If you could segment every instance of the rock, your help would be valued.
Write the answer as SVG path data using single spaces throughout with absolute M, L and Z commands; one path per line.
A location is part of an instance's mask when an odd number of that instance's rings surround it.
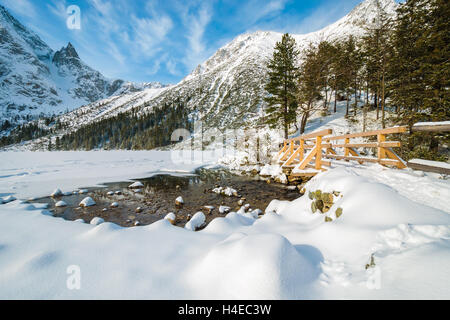
M 112 208 L 118 208 L 119 207 L 119 203 L 115 202 L 114 202 L 109 206 Z
M 175 203 L 177 206 L 181 206 L 184 205 L 184 201 L 182 197 L 180 195 L 177 199 L 176 197 Z
M 328 217 L 325 217 L 325 222 L 332 222 L 333 221 L 332 218 Z
M 134 189 L 132 190 L 136 193 L 142 193 L 142 189 Z
M 106 193 L 108 194 L 106 195 L 110 196 L 114 195 L 114 192 L 112 191 L 110 191 Z
M 105 222 L 104 219 L 103 219 L 99 217 L 94 217 L 90 222 L 91 225 L 99 225 Z
M 314 200 L 311 204 L 311 209 L 313 214 L 316 213 L 317 209 L 315 201 Z
M 59 197 L 63 196 L 63 195 L 62 191 L 58 188 L 56 189 L 55 189 L 51 195 L 51 197 Z
M 139 189 L 144 187 L 144 186 L 141 182 L 137 181 L 138 182 L 135 182 L 132 184 L 128 186 L 128 188 L 135 189 Z
M 67 205 L 68 204 L 64 201 L 58 201 L 55 205 L 55 207 L 66 207 Z
M 322 193 L 320 189 L 319 189 L 317 190 L 316 190 L 315 194 L 315 198 L 318 200 L 322 199 L 321 198 Z
M 190 231 L 195 231 L 202 227 L 205 224 L 206 218 L 202 211 L 198 211 L 200 212 L 195 213 L 185 226 L 185 229 L 192 230 Z
M 263 212 L 261 209 L 254 209 L 250 214 L 255 218 L 256 218 L 264 213 Z
M 269 179 L 267 180 L 266 181 L 267 184 L 271 184 L 271 179 Z
M 244 199 L 243 201 L 242 199 L 238 201 L 238 205 L 241 206 L 244 204 Z
M 323 212 L 324 204 L 322 200 L 316 200 L 315 203 L 317 209 L 321 211 L 322 214 Z
M 168 213 L 164 218 L 164 219 L 169 221 L 172 225 L 175 225 L 176 221 L 176 215 L 172 212 Z
M 214 209 L 214 206 L 204 206 L 205 210 L 206 208 L 207 214 L 211 214 Z
M 219 213 L 224 214 L 226 214 L 230 212 L 231 208 L 227 206 L 220 206 L 219 209 Z
M 337 218 L 338 218 L 342 215 L 343 211 L 344 210 L 340 207 L 338 208 L 337 209 L 335 213 L 336 217 Z
M 181 186 L 180 185 L 176 185 L 176 190 L 180 190 L 181 188 Z
M 258 174 L 259 173 L 258 170 L 254 169 L 253 168 L 250 172 L 250 174 L 254 176 Z
M 309 191 L 308 196 L 310 200 L 314 200 L 315 196 L 315 193 L 311 192 L 310 193 Z
M 190 215 L 189 213 L 187 216 L 187 221 L 190 221 L 192 217 L 191 213 Z
M 339 191 L 333 191 L 333 195 L 337 197 L 341 194 L 340 193 Z
M 96 203 L 91 197 L 87 197 L 85 198 L 80 202 L 79 206 L 82 207 L 88 207 L 96 205 Z
M 106 208 L 103 208 L 102 211 L 105 212 L 109 209 Z
M 131 223 L 133 221 L 129 219 L 128 220 L 127 218 L 126 223 Z
M 7 196 L 5 199 L 4 197 L 2 201 L 4 204 L 12 202 L 18 199 L 14 198 L 16 197 L 9 195 L 11 196 Z
M 134 224 L 134 226 L 140 226 L 140 222 L 138 221 L 137 220 Z
M 136 213 L 142 213 L 143 209 L 141 207 L 137 207 L 135 210 Z
M 322 193 L 321 198 L 321 200 L 325 203 L 332 204 L 333 202 L 333 195 L 330 193 Z
M 122 195 L 122 192 L 120 191 L 116 191 L 115 194 L 118 195 Z
M 81 189 L 77 192 L 80 194 L 83 194 L 88 193 L 88 190 L 86 189 Z
M 83 223 L 84 223 L 86 222 L 82 219 L 76 219 L 78 220 L 74 220 L 74 222 Z
M 305 194 L 306 193 L 306 189 L 305 188 L 301 188 L 301 190 L 299 187 L 299 190 L 300 194 Z

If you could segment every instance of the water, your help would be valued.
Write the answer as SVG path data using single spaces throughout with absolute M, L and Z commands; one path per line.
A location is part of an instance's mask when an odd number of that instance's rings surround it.
M 245 198 L 244 204 L 250 204 L 251 209 L 265 209 L 272 199 L 293 200 L 301 196 L 297 189 L 289 188 L 283 185 L 273 183 L 269 184 L 255 176 L 247 176 L 237 175 L 223 169 L 200 169 L 191 175 L 182 175 L 160 174 L 148 178 L 136 180 L 142 182 L 145 186 L 138 192 L 128 188 L 130 182 L 107 183 L 101 188 L 90 188 L 86 194 L 75 194 L 58 198 L 45 197 L 34 202 L 47 203 L 54 216 L 70 220 L 83 219 L 86 223 L 95 217 L 100 217 L 107 221 L 126 227 L 134 226 L 137 222 L 141 225 L 147 225 L 164 218 L 168 212 L 174 212 L 177 217 L 176 225 L 182 228 L 192 215 L 199 211 L 204 211 L 208 223 L 214 218 L 226 215 L 219 213 L 218 208 L 222 205 L 231 207 L 231 211 L 237 211 L 241 206 L 237 203 L 241 198 Z M 237 189 L 240 197 L 228 197 L 211 192 L 212 189 L 219 186 Z M 83 208 L 79 207 L 79 203 L 87 196 L 92 197 L 96 203 L 94 207 Z M 179 208 L 175 204 L 175 200 L 178 196 L 182 196 L 185 204 Z M 63 199 L 69 206 L 62 208 L 56 208 L 55 203 Z M 109 206 L 116 201 L 120 206 L 114 209 Z M 210 214 L 204 206 L 215 206 Z M 110 191 L 119 191 L 121 194 L 106 195 Z M 141 212 L 137 211 L 138 206 L 143 210 Z

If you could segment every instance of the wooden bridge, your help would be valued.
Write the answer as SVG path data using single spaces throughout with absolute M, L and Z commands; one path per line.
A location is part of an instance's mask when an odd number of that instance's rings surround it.
M 393 166 L 399 168 L 406 168 L 407 164 L 396 153 L 393 149 L 401 147 L 401 142 L 397 141 L 388 141 L 387 136 L 391 134 L 404 133 L 408 131 L 407 126 L 402 126 L 366 132 L 348 134 L 336 136 L 332 136 L 332 130 L 328 129 L 285 140 L 281 149 L 278 154 L 278 162 L 282 167 L 284 172 L 291 177 L 310 177 L 315 175 L 321 171 L 326 171 L 331 165 L 331 159 L 348 161 L 355 160 L 362 164 L 366 162 L 378 163 L 384 165 Z M 369 157 L 361 155 L 356 148 L 375 148 L 377 151 L 377 157 Z M 376 142 L 353 142 L 350 140 L 372 136 Z M 344 149 L 340 155 L 335 151 L 338 149 Z

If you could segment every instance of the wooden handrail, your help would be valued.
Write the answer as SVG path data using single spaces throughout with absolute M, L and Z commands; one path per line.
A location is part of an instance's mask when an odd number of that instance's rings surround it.
M 324 170 L 323 165 L 331 166 L 331 162 L 322 160 L 324 158 L 349 161 L 356 160 L 361 164 L 365 162 L 373 162 L 385 165 L 392 165 L 401 168 L 406 168 L 406 163 L 391 149 L 402 146 L 400 141 L 386 141 L 386 135 L 398 133 L 403 133 L 408 131 L 408 127 L 404 126 L 399 127 L 395 127 L 365 132 L 347 134 L 338 136 L 328 136 L 332 134 L 332 129 L 327 129 L 284 140 L 283 145 L 278 154 L 278 160 L 285 169 L 293 169 L 292 173 L 305 173 L 305 168 L 312 168 L 319 172 Z M 377 158 L 372 158 L 364 157 L 354 148 L 377 148 Z M 350 143 L 350 138 L 364 137 L 377 136 L 377 142 L 355 143 Z M 333 148 L 344 148 L 344 155 L 338 155 Z M 331 141 L 341 140 L 344 139 L 344 143 L 331 143 Z M 310 143 L 314 140 L 314 144 Z M 310 142 L 307 145 L 306 141 Z
M 365 132 L 348 134 L 337 136 L 323 138 L 327 141 L 334 140 L 339 140 L 349 138 L 351 138 L 373 136 L 381 134 L 385 135 L 388 134 L 400 133 L 404 133 L 408 131 L 408 127 L 406 126 L 402 126 L 398 127 L 395 127 L 377 130 L 376 130 Z
M 326 129 L 319 131 L 297 137 L 296 137 L 285 140 L 287 142 L 305 140 L 311 139 L 315 138 L 319 136 L 324 136 L 332 134 L 332 129 Z

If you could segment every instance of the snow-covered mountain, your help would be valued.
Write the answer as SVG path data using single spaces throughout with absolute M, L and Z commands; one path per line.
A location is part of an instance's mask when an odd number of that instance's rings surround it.
M 139 112 L 150 111 L 153 107 L 168 104 L 181 99 L 191 111 L 192 119 L 203 120 L 206 127 L 231 128 L 257 124 L 263 114 L 265 105 L 263 100 L 265 81 L 267 72 L 266 63 L 271 56 L 276 42 L 281 40 L 282 33 L 266 31 L 259 31 L 239 36 L 219 50 L 176 85 L 159 90 L 150 90 L 96 102 L 74 112 L 79 116 L 74 127 L 111 116 L 121 112 L 135 108 Z M 394 0 L 365 0 L 356 7 L 347 15 L 338 21 L 319 31 L 301 35 L 293 35 L 300 49 L 305 48 L 309 43 L 324 40 L 334 41 L 353 35 L 358 37 L 364 34 L 365 28 L 371 25 L 376 17 L 383 12 L 389 16 L 394 16 L 397 5 Z M 75 114 L 67 114 L 62 117 L 63 121 L 73 121 Z
M 71 43 L 55 52 L 35 33 L 24 26 L 9 13 L 4 7 L 0 5 L 0 114 L 3 121 L 7 120 L 14 124 L 43 114 L 47 115 L 65 112 L 89 103 L 115 95 L 139 91 L 147 88 L 162 87 L 159 83 L 136 84 L 122 80 L 112 80 L 105 77 L 99 72 L 86 65 L 81 59 Z
M 107 118 L 133 109 L 137 114 L 147 112 L 154 108 L 165 104 L 170 105 L 175 102 L 182 100 L 190 112 L 191 119 L 202 120 L 205 128 L 212 127 L 221 129 L 228 128 L 239 128 L 245 126 L 251 127 L 260 124 L 264 114 L 265 104 L 263 100 L 265 93 L 264 87 L 267 76 L 266 62 L 271 58 L 276 42 L 281 40 L 282 34 L 277 32 L 265 31 L 258 31 L 241 35 L 220 49 L 213 55 L 177 84 L 172 86 L 157 86 L 137 92 L 129 92 L 97 101 L 60 116 L 59 121 L 70 131 L 76 130 L 81 126 Z M 383 13 L 394 18 L 397 5 L 395 0 L 365 0 L 343 18 L 321 30 L 307 34 L 299 35 L 291 34 L 296 40 L 299 49 L 306 48 L 311 42 L 316 43 L 322 40 L 332 41 L 346 38 L 350 35 L 361 36 L 365 33 L 365 28 L 370 27 L 378 15 Z M 70 47 L 65 50 L 69 60 L 77 58 L 70 57 L 73 53 Z M 39 138 L 35 147 L 39 148 Z M 56 134 L 66 133 L 63 131 Z

